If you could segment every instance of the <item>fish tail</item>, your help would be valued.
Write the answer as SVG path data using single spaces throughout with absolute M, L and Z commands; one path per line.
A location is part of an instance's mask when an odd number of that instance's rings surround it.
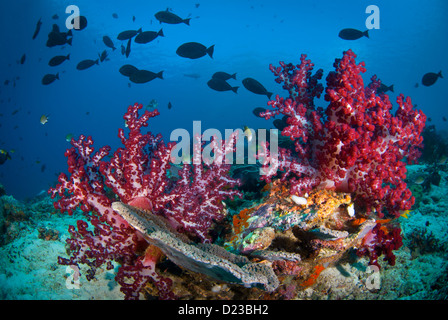
M 163 29 L 161 28 L 158 33 L 158 36 L 160 36 L 164 37 Z
M 189 27 L 191 18 L 187 18 L 187 19 L 182 20 L 182 22 L 188 25 Z
M 368 31 L 369 31 L 367 28 L 367 30 L 363 32 L 363 35 L 368 38 L 369 38 L 369 34 Z
M 71 38 L 67 40 L 67 45 L 68 43 L 71 47 L 72 43 L 72 39 L 74 38 Z
M 55 76 L 55 78 L 59 80 L 59 74 L 58 72 Z
M 388 89 L 392 92 L 394 92 L 394 85 L 391 85 L 391 87 L 390 85 Z
M 441 78 L 443 78 L 442 73 L 442 71 L 439 71 L 438 76 Z
M 211 45 L 208 49 L 207 47 L 206 53 L 212 58 L 213 58 L 214 46 L 213 44 L 212 47 Z
M 232 78 L 236 80 L 236 73 L 233 74 L 233 76 L 232 74 L 230 78 Z
M 161 79 L 163 79 L 163 71 L 161 71 L 155 75 L 157 76 L 157 77 Z
M 95 64 L 99 65 L 99 59 L 96 59 L 95 62 Z
M 112 49 L 114 52 L 116 49 L 116 47 L 113 46 Z
M 69 53 L 66 57 L 66 60 L 70 60 L 70 55 Z
M 267 97 L 268 97 L 270 100 L 273 93 L 271 92 L 266 92 Z
M 232 87 L 232 91 L 235 93 L 237 93 L 237 91 L 239 87 L 240 86 L 234 86 L 236 87 Z

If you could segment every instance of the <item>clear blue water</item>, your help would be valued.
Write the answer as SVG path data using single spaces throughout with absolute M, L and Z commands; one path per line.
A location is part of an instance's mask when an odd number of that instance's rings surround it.
M 275 94 L 285 95 L 268 68 L 270 63 L 277 65 L 279 61 L 298 63 L 300 54 L 305 53 L 325 74 L 331 70 L 335 58 L 340 58 L 343 51 L 351 48 L 366 65 L 365 83 L 376 73 L 385 84 L 394 84 L 396 93 L 389 93 L 393 102 L 398 92 L 412 97 L 414 103 L 430 117 L 438 130 L 447 130 L 447 124 L 442 117 L 448 115 L 445 96 L 448 88 L 447 79 L 440 79 L 431 87 L 415 86 L 426 72 L 441 72 L 448 76 L 447 42 L 448 28 L 448 2 L 444 0 L 418 1 L 285 1 L 238 0 L 216 1 L 185 0 L 171 1 L 94 1 L 19 0 L 0 2 L 0 114 L 0 148 L 9 151 L 13 148 L 12 159 L 0 166 L 0 181 L 17 200 L 31 197 L 53 185 L 59 172 L 67 170 L 64 152 L 70 145 L 65 139 L 67 133 L 92 135 L 96 147 L 107 145 L 118 147 L 117 129 L 124 126 L 123 115 L 129 105 L 138 102 L 146 105 L 153 99 L 158 101 L 161 115 L 151 120 L 149 129 L 154 133 L 161 132 L 167 142 L 173 129 L 182 128 L 191 131 L 194 120 L 202 120 L 202 128 L 233 129 L 246 125 L 252 128 L 273 127 L 271 122 L 257 118 L 252 113 L 253 108 L 266 106 L 267 98 L 247 91 L 240 81 L 247 77 L 255 78 Z M 88 28 L 74 33 L 72 46 L 66 45 L 49 48 L 45 45 L 53 24 L 58 24 L 62 32 L 68 15 L 65 11 L 68 5 L 76 5 L 88 20 Z M 115 39 L 121 31 L 141 28 L 157 32 L 162 27 L 165 35 L 148 44 L 133 44 L 131 53 L 128 59 L 120 53 L 121 41 Z M 343 40 L 337 36 L 342 28 L 365 29 L 366 6 L 376 4 L 380 10 L 380 30 L 370 30 L 370 39 L 364 38 L 354 41 Z M 117 71 L 123 64 L 132 64 L 139 68 L 157 72 L 163 70 L 164 80 L 157 79 L 145 84 L 132 84 Z M 175 50 L 182 44 L 191 40 L 208 46 L 215 45 L 213 59 L 207 56 L 194 60 L 179 57 Z M 206 84 L 215 71 L 237 72 L 237 79 L 229 82 L 234 86 L 240 86 L 238 93 L 213 91 Z M 183 18 L 191 17 L 190 26 L 159 24 L 153 14 L 168 8 Z M 105 48 L 110 60 L 82 71 L 76 70 L 77 62 L 86 59 L 96 59 Z M 71 59 L 56 67 L 49 67 L 48 62 L 53 56 L 70 54 Z M 47 86 L 40 84 L 44 74 L 59 72 L 60 79 Z M 113 52 L 105 46 L 102 39 L 107 34 L 115 43 L 117 50 Z M 43 24 L 36 40 L 31 40 L 39 17 Z M 49 115 L 49 122 L 43 125 L 38 121 L 43 114 Z M 184 75 L 193 73 L 200 75 L 198 80 Z M 24 65 L 17 63 L 24 53 L 26 58 Z M 172 103 L 172 110 L 167 109 L 168 102 Z M 56 14 L 60 17 L 56 21 L 51 17 Z M 4 85 L 4 80 L 10 80 L 9 86 Z M 326 106 L 322 99 L 317 105 Z

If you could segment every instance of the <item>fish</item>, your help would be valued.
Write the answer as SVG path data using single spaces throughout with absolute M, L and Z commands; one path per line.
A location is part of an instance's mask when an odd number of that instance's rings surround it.
M 0 164 L 3 164 L 7 161 L 5 160 L 10 160 L 12 159 L 8 151 L 4 150 L 5 149 L 0 149 Z
M 56 56 L 51 59 L 50 60 L 48 64 L 50 66 L 57 66 L 61 64 L 65 61 L 70 59 L 70 54 L 66 55 L 68 56 L 60 55 Z
M 168 109 L 171 109 L 172 108 L 172 104 L 170 101 L 168 104 Z
M 127 65 L 123 65 L 119 70 L 119 72 L 123 75 L 127 77 L 129 77 L 135 72 L 139 70 L 139 69 L 129 64 L 125 64 Z
M 207 85 L 212 89 L 216 91 L 221 91 L 219 92 L 228 91 L 232 91 L 236 94 L 239 87 L 238 86 L 234 87 L 233 87 L 224 80 L 216 78 L 213 78 L 207 82 Z
M 23 65 L 26 59 L 26 54 L 23 54 L 20 60 L 20 64 L 22 64 Z
M 42 82 L 43 85 L 48 85 L 55 81 L 57 78 L 59 81 L 59 73 L 55 74 L 47 74 L 43 77 L 41 82 Z
M 52 19 L 56 20 L 60 18 L 59 17 L 57 14 L 54 14 L 52 17 Z
M 345 40 L 355 40 L 365 37 L 369 38 L 368 30 L 367 30 L 363 32 L 359 30 L 350 28 L 346 28 L 341 30 L 338 35 L 341 38 Z
M 137 17 L 133 16 L 132 21 L 135 22 L 136 18 Z
M 163 71 L 158 72 L 160 73 L 155 73 L 150 71 L 144 70 L 139 70 L 137 71 L 132 73 L 132 74 L 129 78 L 130 81 L 134 83 L 146 83 L 157 78 L 163 79 Z
M 94 60 L 88 59 L 84 60 L 82 60 L 82 61 L 78 63 L 76 69 L 79 70 L 84 70 L 89 68 L 96 64 L 99 65 L 99 59 Z
M 154 109 L 158 107 L 158 102 L 154 99 L 152 99 L 146 107 L 146 109 Z
M 236 73 L 232 74 L 226 73 L 227 72 L 217 71 L 219 72 L 215 72 L 212 76 L 212 78 L 215 78 L 225 80 L 225 81 L 231 79 L 235 79 L 236 81 Z
M 53 26 L 52 30 L 48 35 L 48 39 L 46 45 L 49 47 L 53 47 L 59 45 L 63 45 L 67 44 L 72 45 L 72 38 L 67 38 L 72 36 L 72 29 L 67 32 L 60 32 L 60 30 L 57 24 L 53 24 Z
M 119 34 L 117 37 L 118 40 L 128 40 L 132 38 L 138 34 L 142 32 L 142 28 L 141 28 L 137 30 L 127 30 L 120 33 Z
M 280 131 L 284 131 L 282 130 L 288 126 L 285 121 L 284 121 L 281 119 L 277 119 L 273 121 L 273 123 L 274 127 L 278 129 Z
M 103 62 L 107 57 L 107 52 L 105 49 L 100 55 L 99 53 L 100 62 Z
M 182 57 L 192 59 L 197 59 L 206 55 L 207 53 L 213 59 L 214 45 L 211 46 L 207 48 L 207 47 L 199 43 L 195 42 L 187 42 L 178 47 L 176 51 L 177 54 Z
M 134 41 L 137 43 L 141 44 L 145 44 L 150 42 L 157 38 L 159 36 L 164 37 L 163 30 L 164 29 L 160 29 L 158 32 L 152 31 L 148 31 L 142 32 L 135 37 Z
M 48 122 L 49 118 L 49 116 L 48 116 L 44 114 L 44 116 L 43 114 L 40 118 L 40 122 L 43 126 L 44 125 Z
M 73 137 L 73 135 L 74 134 L 70 133 L 65 136 L 65 140 L 68 142 L 72 142 L 71 141 Z
M 253 109 L 252 113 L 256 116 L 262 118 L 263 118 L 260 114 L 260 113 L 268 111 L 266 109 L 261 107 L 256 107 L 258 108 Z
M 447 120 L 448 119 L 444 116 L 443 115 L 442 119 L 445 123 Z
M 432 72 L 426 73 L 422 78 L 422 84 L 425 86 L 430 86 L 434 84 L 436 84 L 435 83 L 439 77 L 442 78 L 443 78 L 441 71 L 440 70 L 437 74 Z
M 75 30 L 80 31 L 86 28 L 88 23 L 87 18 L 85 16 L 81 16 L 76 17 L 71 20 L 71 24 L 73 25 Z M 75 28 L 75 20 L 73 19 L 79 19 L 79 28 Z
M 419 175 L 421 176 L 417 176 L 414 180 L 414 184 L 420 185 L 424 183 L 426 179 L 425 176 Z
M 394 85 L 392 85 L 388 86 L 382 83 L 381 84 L 377 89 L 376 91 L 379 95 L 381 93 L 385 93 L 389 91 L 394 92 Z
M 125 54 L 126 58 L 128 58 L 130 54 L 131 48 L 131 42 L 132 38 L 131 37 L 128 41 L 126 48 Z
M 36 39 L 37 35 L 38 35 L 42 24 L 41 19 L 43 18 L 40 18 L 37 23 L 36 26 L 32 39 L 34 39 L 32 40 Z
M 113 43 L 109 36 L 105 35 L 107 36 L 103 36 L 103 42 L 106 46 L 110 48 L 114 51 L 116 48 Z
M 113 13 L 112 16 L 113 18 L 118 19 L 118 14 L 117 13 Z
M 171 12 L 168 9 L 164 11 L 160 11 L 155 14 L 155 17 L 160 23 L 175 24 L 185 23 L 186 25 L 190 25 L 190 22 L 191 18 L 183 19 Z
M 265 95 L 270 99 L 273 93 L 272 92 L 268 92 L 264 86 L 261 83 L 254 79 L 249 77 L 244 79 L 243 78 L 242 84 L 243 82 L 244 87 L 251 92 L 256 94 Z
M 45 171 L 46 167 L 45 163 L 44 165 L 43 163 L 41 167 L 41 172 L 43 173 Z

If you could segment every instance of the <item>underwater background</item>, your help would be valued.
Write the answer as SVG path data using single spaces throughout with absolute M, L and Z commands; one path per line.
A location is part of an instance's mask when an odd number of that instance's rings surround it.
M 429 72 L 447 74 L 448 2 L 443 0 L 419 1 L 263 1 L 259 0 L 217 1 L 107 1 L 103 0 L 83 1 L 0 1 L 0 76 L 0 148 L 7 159 L 0 165 L 0 182 L 3 187 L 2 220 L 14 207 L 17 216 L 2 226 L 2 257 L 0 268 L 0 299 L 114 299 L 122 297 L 111 276 L 106 276 L 84 292 L 65 289 L 65 279 L 57 270 L 64 270 L 57 262 L 57 257 L 64 254 L 68 225 L 75 224 L 76 218 L 50 214 L 55 210 L 46 191 L 56 184 L 59 173 L 68 171 L 64 151 L 70 147 L 70 138 L 82 134 L 93 137 L 95 147 L 110 145 L 113 150 L 121 145 L 116 130 L 125 126 L 123 115 L 129 106 L 137 102 L 150 109 L 156 106 L 161 115 L 149 121 L 149 131 L 162 134 L 165 142 L 169 142 L 172 130 L 182 128 L 192 132 L 193 121 L 201 121 L 202 129 L 215 128 L 219 130 L 242 128 L 275 128 L 274 123 L 254 115 L 253 109 L 267 106 L 268 97 L 250 92 L 240 81 L 248 77 L 258 80 L 273 96 L 285 94 L 269 69 L 269 64 L 278 65 L 279 61 L 297 64 L 302 53 L 326 74 L 333 69 L 334 59 L 350 48 L 366 64 L 365 83 L 375 74 L 388 86 L 394 85 L 394 90 L 387 93 L 394 104 L 397 94 L 403 93 L 428 116 L 426 127 L 433 126 L 429 148 L 442 158 L 448 130 L 446 94 L 448 87 L 446 79 L 440 78 L 430 86 L 422 86 L 422 77 Z M 345 286 L 344 293 L 334 295 L 303 293 L 301 298 L 414 299 L 446 299 L 447 255 L 447 182 L 446 163 L 441 161 L 435 170 L 431 163 L 432 152 L 420 165 L 408 166 L 408 186 L 418 185 L 418 205 L 402 223 L 405 245 L 396 266 L 383 274 L 382 291 L 390 294 L 386 296 L 366 290 L 365 295 L 350 295 L 351 285 L 343 282 L 350 277 L 337 275 L 337 269 L 322 274 L 327 284 L 336 279 L 340 288 Z M 71 43 L 48 47 L 49 34 L 56 24 L 61 32 L 66 32 L 67 8 L 74 4 L 87 19 L 87 26 L 81 30 L 72 30 Z M 338 33 L 346 27 L 364 31 L 369 14 L 365 8 L 375 4 L 380 10 L 380 28 L 369 30 L 369 36 L 351 40 L 341 38 Z M 121 31 L 140 29 L 144 31 L 163 31 L 163 35 L 146 44 L 132 42 L 128 57 L 121 52 L 128 42 L 116 39 Z M 156 78 L 146 83 L 134 83 L 118 71 L 127 64 L 156 73 L 163 71 L 163 79 Z M 197 60 L 180 57 L 175 51 L 185 42 L 199 42 L 207 48 L 214 45 L 213 58 L 207 54 Z M 228 81 L 232 87 L 239 87 L 237 92 L 213 90 L 206 84 L 217 70 L 237 75 Z M 190 22 L 176 24 L 160 23 L 153 15 L 166 10 Z M 105 59 L 83 70 L 77 69 L 78 63 L 86 59 L 97 60 L 106 49 Z M 54 56 L 70 54 L 69 59 L 56 66 L 47 64 Z M 58 75 L 58 79 L 44 85 L 41 80 L 47 74 Z M 112 50 L 103 41 L 104 36 L 110 37 L 116 49 Z M 57 234 L 53 238 L 38 228 L 51 229 Z M 57 289 L 37 290 L 44 285 L 57 284 Z M 400 282 L 400 286 L 390 284 L 395 290 L 388 289 L 388 279 Z M 39 18 L 42 23 L 37 36 L 33 38 Z M 436 169 L 437 183 L 429 181 Z M 323 96 L 315 104 L 325 106 Z

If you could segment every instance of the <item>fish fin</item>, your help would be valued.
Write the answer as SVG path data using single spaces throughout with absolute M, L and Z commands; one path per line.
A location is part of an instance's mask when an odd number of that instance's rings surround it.
M 273 93 L 271 92 L 266 92 L 267 97 L 268 97 L 270 100 Z
M 439 71 L 438 76 L 441 78 L 443 78 L 442 73 L 443 72 Z
M 137 31 L 137 33 L 142 33 L 142 28 L 139 28 Z
M 71 38 L 67 40 L 67 45 L 68 43 L 71 47 L 72 43 L 72 39 L 74 38 Z
M 235 93 L 237 93 L 237 91 L 239 87 L 240 86 L 234 86 L 236 87 L 232 87 L 232 91 Z
M 388 89 L 392 92 L 394 92 L 394 85 L 391 85 L 391 87 L 390 85 Z
M 163 71 L 161 71 L 155 75 L 157 76 L 157 77 L 161 79 L 163 79 Z
M 212 47 L 211 45 L 208 49 L 207 47 L 206 53 L 212 58 L 213 58 L 214 46 L 213 44 Z
M 158 33 L 158 36 L 160 36 L 164 37 L 163 29 L 161 28 Z
M 187 19 L 182 20 L 182 22 L 188 25 L 189 27 L 191 18 L 187 18 Z
M 236 73 L 233 74 L 233 76 L 232 74 L 230 78 L 232 78 L 236 80 Z
M 368 31 L 369 31 L 367 28 L 367 30 L 363 32 L 363 35 L 368 38 L 369 38 L 369 34 Z

